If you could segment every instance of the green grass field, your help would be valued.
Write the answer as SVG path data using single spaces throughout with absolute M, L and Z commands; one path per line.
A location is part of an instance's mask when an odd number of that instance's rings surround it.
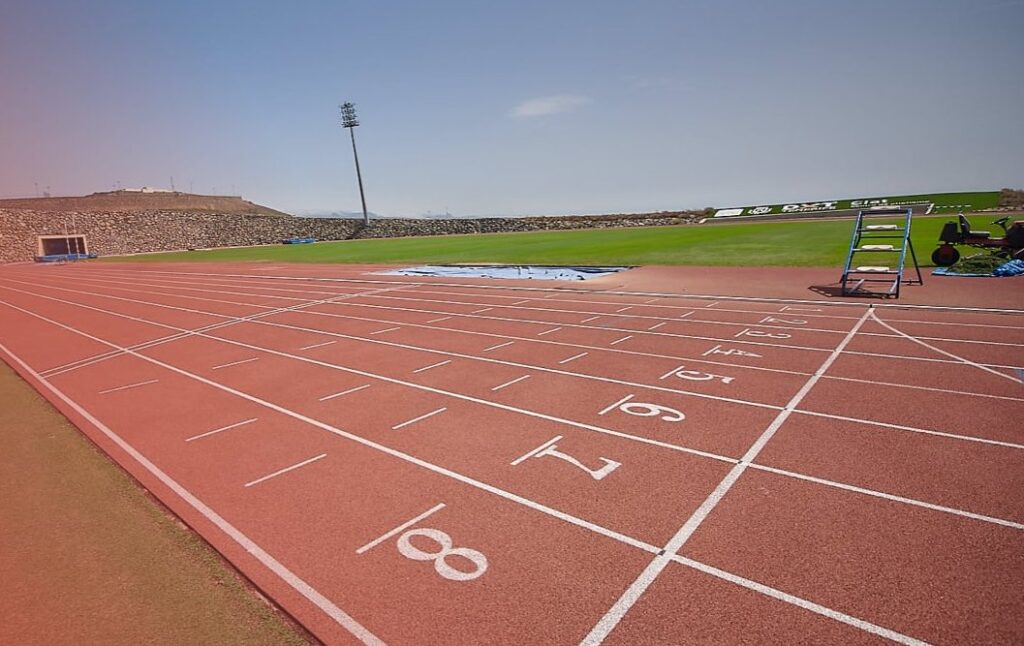
M 482 263 L 580 265 L 655 265 L 782 266 L 839 266 L 845 260 L 854 221 L 850 220 L 703 224 L 666 227 L 598 229 L 567 231 L 466 235 L 359 240 L 317 243 L 312 245 L 280 245 L 109 258 L 113 261 L 150 262 L 195 261 L 262 261 L 328 263 L 373 263 L 394 264 L 417 263 Z M 928 265 L 942 225 L 950 216 L 915 217 L 912 238 L 921 265 Z M 976 227 L 981 228 L 986 219 L 975 217 Z

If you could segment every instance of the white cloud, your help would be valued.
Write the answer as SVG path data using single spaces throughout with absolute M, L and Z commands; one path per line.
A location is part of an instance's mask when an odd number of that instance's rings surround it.
M 560 113 L 571 112 L 592 102 L 589 97 L 579 95 L 563 94 L 536 98 L 520 103 L 510 112 L 510 116 L 517 118 L 530 118 Z

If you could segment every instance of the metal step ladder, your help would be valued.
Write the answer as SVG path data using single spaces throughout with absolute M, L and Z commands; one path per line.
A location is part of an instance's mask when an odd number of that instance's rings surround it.
M 909 208 L 894 209 L 875 209 L 858 211 L 853 234 L 841 281 L 841 292 L 843 296 L 872 294 L 898 298 L 901 284 L 924 284 L 910 236 L 913 211 Z M 891 220 L 895 216 L 902 216 L 903 224 L 868 224 L 866 219 L 885 215 Z M 904 277 L 906 256 L 908 249 L 916 272 L 916 280 Z M 871 283 L 881 283 L 889 286 L 882 292 L 866 290 L 865 285 Z M 872 256 L 872 261 L 855 259 L 863 253 Z M 889 240 L 883 243 L 874 241 Z

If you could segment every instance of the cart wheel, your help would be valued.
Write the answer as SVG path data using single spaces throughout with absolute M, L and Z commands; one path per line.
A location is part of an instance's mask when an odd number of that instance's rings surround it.
M 959 251 L 953 246 L 948 244 L 944 244 L 935 249 L 931 256 L 932 262 L 936 265 L 942 267 L 947 267 L 956 263 L 960 257 Z

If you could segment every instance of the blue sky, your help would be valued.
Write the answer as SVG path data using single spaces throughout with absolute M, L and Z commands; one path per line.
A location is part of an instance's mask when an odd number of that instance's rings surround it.
M 1024 185 L 1024 1 L 977 0 L 630 2 L 192 2 L 64 2 L 0 0 L 0 196 L 33 195 L 36 183 L 56 194 L 79 194 L 121 186 L 168 186 L 172 175 L 179 190 L 242 194 L 251 200 L 290 211 L 359 210 L 359 199 L 347 135 L 338 125 L 337 104 L 355 101 L 363 125 L 356 132 L 370 210 L 396 216 L 449 211 L 456 215 L 624 212 Z

